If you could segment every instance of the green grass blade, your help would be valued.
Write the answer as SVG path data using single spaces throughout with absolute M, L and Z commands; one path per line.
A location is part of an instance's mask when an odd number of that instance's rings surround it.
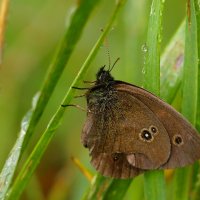
M 147 40 L 147 44 L 145 64 L 145 88 L 149 90 L 155 94 L 158 95 L 160 94 L 160 49 L 161 37 L 162 21 L 162 17 L 163 7 L 164 1 L 158 0 L 153 0 L 152 3 L 150 14 L 148 29 Z M 166 196 L 165 193 L 165 188 L 164 175 L 163 171 L 153 171 L 149 172 L 144 173 L 144 185 L 145 199 L 147 200 L 151 199 L 158 200 L 164 200 Z
M 32 109 L 32 113 L 29 117 L 27 124 L 26 130 L 22 127 L 18 138 L 10 153 L 10 155 L 4 166 L 0 176 L 1 190 L 0 196 L 5 196 L 10 185 L 17 165 L 20 158 L 30 139 L 37 124 L 39 120 L 56 85 L 64 69 L 75 46 L 81 35 L 83 29 L 88 19 L 89 15 L 97 4 L 99 0 L 95 1 L 90 0 L 88 1 L 84 0 L 78 7 L 73 16 L 71 22 L 63 39 L 53 62 L 50 68 L 46 79 L 40 92 L 40 96 L 34 109 Z M 15 159 L 9 167 L 8 166 L 9 161 L 13 156 Z M 6 173 L 10 174 L 5 177 Z M 80 31 L 74 31 L 78 29 Z M 22 120 L 22 124 L 25 122 Z M 22 135 L 22 131 L 23 133 L 23 138 Z
M 178 29 L 175 34 L 171 39 L 170 43 L 169 44 L 166 48 L 161 57 L 161 69 L 160 67 L 161 73 L 160 94 L 161 98 L 170 104 L 172 103 L 181 85 L 183 74 L 184 54 L 184 47 L 185 27 L 185 20 L 184 20 Z
M 183 82 L 183 90 L 182 111 L 183 115 L 193 124 L 197 123 L 196 122 L 197 103 L 198 79 L 198 59 L 197 36 L 197 25 L 194 2 L 193 0 L 189 1 L 188 1 L 190 5 L 188 7 L 190 15 L 187 18 L 186 24 L 185 43 L 184 69 Z M 174 200 L 186 200 L 189 198 L 190 180 L 191 172 L 191 168 L 184 168 L 176 170 L 175 178 L 174 179 Z
M 83 200 L 92 200 L 98 198 L 98 197 L 102 199 L 102 197 L 104 193 L 108 188 L 111 183 L 111 179 L 101 176 L 103 175 L 97 174 L 93 179 L 91 185 L 91 186 L 86 193 L 83 198 Z
M 63 39 L 61 41 L 60 45 L 52 63 L 50 67 L 46 78 L 41 89 L 41 93 L 38 102 L 34 111 L 28 128 L 27 131 L 24 142 L 23 141 L 22 152 L 23 152 L 26 147 L 41 116 L 50 98 L 59 79 L 62 74 L 63 70 L 64 70 L 75 47 L 75 46 L 80 38 L 86 23 L 91 13 L 95 7 L 100 1 L 101 0 L 92 1 L 94 0 L 83 0 L 78 4 L 77 8 L 72 17 L 68 28 L 65 34 Z
M 123 199 L 124 196 L 131 183 L 132 180 L 130 179 L 126 180 L 122 180 L 118 179 L 114 180 L 110 178 L 106 178 L 100 175 L 97 175 L 94 179 L 91 186 L 85 195 L 83 199 L 86 200 L 92 200 L 98 198 L 96 197 L 100 197 L 103 200 L 108 200 L 106 199 L 113 200 L 119 200 Z
M 51 120 L 47 128 L 43 134 L 29 157 L 26 162 L 16 179 L 10 191 L 7 199 L 18 199 L 20 196 L 23 190 L 29 181 L 31 177 L 39 163 L 41 158 L 49 143 L 54 135 L 55 131 L 59 126 L 61 122 L 64 112 L 67 109 L 60 106 L 55 114 Z M 110 29 L 113 22 L 118 12 L 124 1 L 125 0 L 120 0 L 116 5 L 116 7 L 110 19 L 108 24 L 101 35 L 99 39 L 91 51 L 89 55 L 72 84 L 63 100 L 62 104 L 69 104 L 69 103 L 72 98 L 75 91 L 75 90 L 71 87 L 77 85 L 82 79 L 92 60 L 95 56 L 106 35 Z
M 165 183 L 164 179 L 164 175 L 163 171 L 159 170 L 161 171 L 150 171 L 144 174 L 144 185 L 145 199 L 149 199 L 149 197 L 153 198 L 154 199 L 158 199 L 156 200 L 162 199 L 160 200 L 166 199 Z
M 198 166 L 199 167 L 197 172 L 196 173 L 198 174 L 197 177 L 194 178 L 196 178 L 195 183 L 194 190 L 192 192 L 192 198 L 190 199 L 195 200 L 199 200 L 200 194 L 200 178 L 199 174 L 200 168 L 199 170 L 200 167 Z
M 198 58 L 197 37 L 197 24 L 195 12 L 194 2 L 195 1 L 191 0 L 190 6 L 191 10 L 191 23 L 189 25 L 187 19 L 186 28 L 185 49 L 184 69 L 183 90 L 183 91 L 182 112 L 184 116 L 186 116 L 189 121 L 193 124 L 197 123 L 196 122 L 197 101 L 197 97 L 198 79 Z
M 196 122 L 196 126 L 200 133 L 200 10 L 199 1 L 196 0 L 195 3 L 196 16 L 197 24 L 197 36 L 198 36 L 197 40 L 198 44 L 197 42 L 198 48 L 198 62 L 199 60 L 198 65 L 198 98 L 197 113 Z
M 163 6 L 163 1 L 159 0 L 153 0 L 152 2 L 149 20 L 148 30 L 147 37 L 146 49 L 143 50 L 146 52 L 145 63 L 145 88 L 146 88 L 150 91 L 158 95 L 160 94 L 160 53 L 161 33 L 161 29 Z
M 9 156 L 5 163 L 0 175 L 0 198 L 1 200 L 5 199 L 9 188 L 11 184 L 18 161 L 20 156 L 22 144 L 23 144 L 24 138 L 26 134 L 27 128 L 36 105 L 38 99 L 38 95 L 34 95 L 36 96 L 33 99 L 32 108 L 26 114 L 22 120 L 21 125 L 21 129 L 17 140 L 11 151 Z
M 119 200 L 123 199 L 124 195 L 126 194 L 127 190 L 129 187 L 132 181 L 132 180 L 129 179 L 125 180 L 117 180 L 119 179 L 116 180 L 111 182 L 111 183 L 105 193 L 103 194 L 102 199 L 103 200 L 108 200 L 106 199 L 115 200 Z
M 187 200 L 190 198 L 188 197 L 189 187 L 190 177 L 189 177 L 191 174 L 191 170 L 187 168 L 180 168 L 182 169 L 178 169 L 175 171 L 174 180 L 173 185 L 174 183 L 173 190 L 173 200 Z
M 197 36 L 198 46 L 198 62 L 199 60 L 198 65 L 198 86 L 197 109 L 196 126 L 197 129 L 200 133 L 200 11 L 199 2 L 196 0 L 195 3 L 196 16 L 197 24 L 197 34 L 198 38 Z M 198 200 L 200 195 L 200 177 L 198 173 L 197 179 L 197 183 L 196 181 L 195 186 L 193 194 L 194 194 L 193 197 L 194 200 Z

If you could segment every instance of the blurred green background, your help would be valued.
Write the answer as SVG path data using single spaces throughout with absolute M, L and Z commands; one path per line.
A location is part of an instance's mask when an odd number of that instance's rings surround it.
M 23 0 L 11 1 L 9 9 L 3 55 L 3 62 L 0 69 L 0 167 L 2 168 L 11 148 L 15 141 L 20 128 L 20 121 L 31 105 L 32 98 L 40 88 L 49 65 L 51 62 L 59 42 L 69 22 L 69 18 L 75 7 L 77 1 L 63 0 L 50 0 L 46 1 L 32 0 L 27 1 Z M 36 174 L 27 188 L 22 199 L 65 199 L 80 199 L 90 184 L 73 163 L 71 160 L 72 155 L 77 158 L 93 173 L 95 173 L 89 162 L 88 150 L 84 149 L 80 142 L 80 135 L 83 123 L 86 116 L 85 112 L 72 107 L 67 110 L 62 124 L 48 148 L 37 170 Z M 150 10 L 151 0 L 146 0 L 134 1 L 128 0 L 126 5 L 123 7 L 108 36 L 110 53 L 112 62 L 118 57 L 120 58 L 112 73 L 116 79 L 127 81 L 137 85 L 143 85 L 142 71 L 144 60 L 144 53 L 141 48 L 145 44 L 148 18 Z M 49 103 L 32 140 L 32 148 L 39 136 L 44 130 L 53 113 L 60 104 L 65 93 L 88 54 L 91 48 L 99 37 L 101 28 L 105 26 L 106 22 L 109 17 L 115 1 L 108 1 L 104 0 L 96 8 L 90 17 L 81 39 L 75 49 L 69 63 L 60 80 Z M 186 2 L 181 0 L 167 0 L 164 9 L 162 51 L 184 18 Z M 108 64 L 108 60 L 105 46 L 102 46 L 87 75 L 86 80 L 94 80 L 96 73 L 100 66 Z M 86 103 L 84 98 L 74 99 L 73 103 L 86 107 Z M 138 184 L 142 181 L 141 176 L 135 179 Z M 131 192 L 131 187 L 127 195 L 127 200 Z

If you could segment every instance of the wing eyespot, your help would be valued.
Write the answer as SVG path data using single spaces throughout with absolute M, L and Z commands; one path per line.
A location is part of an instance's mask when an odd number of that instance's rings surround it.
M 114 153 L 112 156 L 113 160 L 115 161 L 119 160 L 119 153 Z
M 174 134 L 172 141 L 173 139 L 173 144 L 175 144 L 177 146 L 182 146 L 184 144 L 182 136 L 178 134 L 176 134 L 175 136 Z
M 140 132 L 139 137 L 140 139 L 145 142 L 152 142 L 154 138 L 153 134 L 148 130 L 146 129 L 144 129 Z
M 157 127 L 156 127 L 152 125 L 153 126 L 150 126 L 149 130 L 154 134 L 158 133 Z

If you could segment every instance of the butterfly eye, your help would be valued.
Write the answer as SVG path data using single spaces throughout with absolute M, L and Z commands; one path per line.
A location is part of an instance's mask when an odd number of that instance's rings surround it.
M 182 135 L 174 135 L 173 139 L 173 143 L 178 146 L 184 145 L 183 144 L 183 140 L 181 136 Z
M 149 131 L 145 129 L 145 130 L 142 131 L 139 136 L 140 136 L 140 140 L 141 139 L 144 141 L 151 142 L 153 140 L 153 136 L 152 135 Z

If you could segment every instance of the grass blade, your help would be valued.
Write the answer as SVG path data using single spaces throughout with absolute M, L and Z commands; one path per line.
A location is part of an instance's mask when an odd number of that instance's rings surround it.
M 163 6 L 164 2 L 160 0 L 153 0 L 152 3 L 150 14 L 148 29 L 146 49 L 143 49 L 146 51 L 145 68 L 145 88 L 157 95 L 161 94 L 160 93 L 160 50 L 161 36 L 162 22 L 162 18 Z M 150 172 L 146 172 L 144 175 L 144 185 L 145 199 L 164 200 L 166 195 L 165 194 L 165 188 L 164 175 L 163 171 L 152 171 Z
M 105 193 L 103 194 L 103 198 L 101 199 L 105 200 L 109 199 L 114 200 L 119 200 L 123 199 L 124 196 L 132 181 L 133 180 L 127 179 L 129 180 L 118 180 L 112 181 Z
M 198 77 L 198 57 L 197 36 L 197 24 L 196 17 L 195 13 L 194 0 L 190 0 L 190 6 L 191 10 L 190 12 L 191 16 L 187 18 L 186 28 L 185 49 L 184 69 L 183 90 L 182 113 L 193 124 L 197 123 L 196 122 L 197 100 Z M 187 20 L 191 19 L 191 22 Z M 192 75 L 192 79 L 191 77 L 190 75 Z
M 160 53 L 161 33 L 161 25 L 162 19 L 163 5 L 163 1 L 159 0 L 153 0 L 152 2 L 150 14 L 148 29 L 147 37 L 146 50 L 144 47 L 143 51 L 146 52 L 145 65 L 145 88 L 146 88 L 150 91 L 158 95 L 159 95 L 160 91 Z
M 198 59 L 197 36 L 197 24 L 195 10 L 195 5 L 193 0 L 188 0 L 188 12 L 186 24 L 185 43 L 184 67 L 183 84 L 183 90 L 182 111 L 183 115 L 193 124 L 197 123 L 196 122 L 197 102 L 198 81 L 197 83 L 198 77 Z M 174 200 L 186 200 L 189 198 L 190 180 L 191 172 L 191 168 L 184 168 L 176 170 L 175 178 L 174 179 Z
M 115 179 L 115 180 L 110 178 L 106 178 L 100 175 L 97 175 L 97 179 L 96 176 L 91 186 L 85 195 L 83 199 L 86 200 L 92 200 L 97 198 L 98 197 L 103 200 L 108 200 L 106 199 L 113 200 L 119 200 L 123 199 L 124 196 L 132 181 L 131 179 L 125 180 L 120 180 Z
M 183 74 L 184 54 L 184 47 L 185 27 L 185 20 L 184 20 L 178 29 L 175 34 L 171 39 L 170 43 L 169 44 L 166 48 L 161 57 L 161 69 L 160 67 L 161 73 L 161 80 L 160 94 L 161 98 L 170 104 L 172 103 L 181 85 Z
M 49 72 L 42 87 L 40 96 L 29 125 L 25 139 L 22 148 L 22 152 L 26 147 L 41 116 L 49 100 L 58 81 L 66 65 L 67 64 L 72 52 L 82 33 L 84 27 L 90 15 L 94 8 L 99 2 L 100 0 L 95 1 L 89 0 L 82 0 L 79 4 L 77 8 L 72 17 L 71 22 L 61 42 L 57 52 L 53 61 L 49 69 Z
M 100 198 L 102 199 L 103 194 L 108 188 L 111 182 L 111 179 L 103 177 L 102 175 L 98 174 L 93 178 L 92 184 L 91 182 L 91 186 L 86 193 L 83 198 L 83 200 L 92 200 L 99 197 L 100 200 Z
M 197 34 L 198 38 L 197 36 L 198 53 L 198 62 L 199 60 L 198 65 L 198 98 L 197 113 L 196 122 L 196 126 L 200 133 L 200 10 L 199 1 L 196 0 L 195 3 L 196 16 L 197 24 Z
M 15 170 L 18 162 L 19 156 L 20 158 L 21 149 L 26 133 L 27 128 L 31 118 L 33 111 L 35 108 L 36 103 L 38 99 L 38 95 L 34 95 L 36 96 L 33 99 L 32 108 L 27 113 L 24 117 L 21 123 L 21 130 L 19 134 L 18 138 L 9 155 L 1 172 L 0 177 L 0 199 L 2 199 L 2 200 L 6 198 L 7 192 L 11 184 L 12 179 L 14 175 Z
M 0 177 L 1 177 L 0 181 L 1 185 L 1 191 L 0 195 L 5 196 L 10 185 L 18 162 L 26 147 L 40 118 L 55 87 L 62 73 L 77 42 L 81 35 L 83 29 L 88 19 L 89 15 L 98 1 L 94 1 L 90 0 L 88 1 L 84 0 L 79 6 L 75 12 L 72 18 L 71 23 L 64 37 L 53 62 L 49 70 L 49 72 L 41 90 L 39 94 L 40 94 L 39 98 L 36 105 L 35 105 L 34 109 L 31 109 L 31 114 L 28 120 L 26 129 L 22 127 L 18 138 L 10 153 L 10 155 L 4 166 Z M 7 163 L 11 158 L 13 155 L 15 159 L 9 167 Z M 5 182 L 5 171 L 10 175 L 6 177 L 6 185 Z M 22 124 L 24 124 L 24 120 L 22 120 Z M 74 31 L 78 29 L 80 31 Z M 23 137 L 21 136 L 23 131 Z
M 66 108 L 64 108 L 60 106 L 55 114 L 51 120 L 47 128 L 41 137 L 39 141 L 32 152 L 19 174 L 14 184 L 9 193 L 8 198 L 9 199 L 18 199 L 20 196 L 23 190 L 29 181 L 31 177 L 39 163 L 41 158 L 49 143 L 54 135 L 55 131 L 59 126 L 61 122 L 62 118 L 63 115 Z M 112 16 L 111 17 L 108 24 L 101 35 L 99 39 L 91 51 L 89 55 L 72 84 L 63 100 L 62 104 L 69 104 L 69 103 L 72 98 L 75 91 L 71 87 L 79 84 L 82 79 L 92 60 L 95 56 L 106 35 L 108 32 L 119 10 L 119 9 L 124 1 L 123 0 L 118 2 Z
M 2 63 L 3 51 L 5 32 L 7 19 L 9 4 L 10 6 L 9 2 L 10 4 L 9 0 L 3 0 L 1 1 L 0 10 L 0 66 Z

